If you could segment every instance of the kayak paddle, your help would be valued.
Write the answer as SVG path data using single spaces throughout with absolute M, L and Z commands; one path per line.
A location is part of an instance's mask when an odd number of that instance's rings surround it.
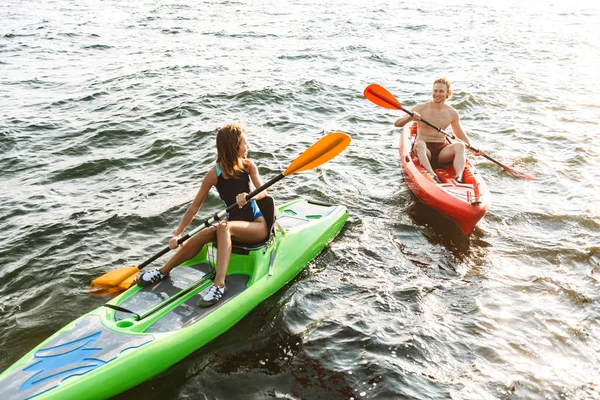
M 347 134 L 340 132 L 334 132 L 325 136 L 308 148 L 289 165 L 287 169 L 260 187 L 251 192 L 246 197 L 247 202 L 248 201 L 286 176 L 299 172 L 309 170 L 319 166 L 334 158 L 350 144 L 351 139 Z M 111 271 L 93 280 L 91 284 L 92 289 L 108 290 L 110 292 L 128 289 L 134 282 L 136 274 L 143 268 L 171 250 L 168 246 L 138 266 L 126 267 Z M 178 246 L 203 229 L 210 226 L 215 222 L 220 220 L 237 207 L 237 204 L 233 204 L 224 210 L 204 220 L 201 225 L 179 239 Z
M 388 91 L 380 85 L 375 84 L 371 84 L 364 90 L 364 96 L 369 100 L 382 107 L 390 109 L 401 110 L 414 117 L 414 113 L 402 107 L 401 103 Z M 484 153 L 480 155 L 502 167 L 506 171 L 513 176 L 519 178 L 529 180 L 533 180 L 535 176 L 524 172 L 517 171 L 503 164 Z M 468 148 L 477 153 L 481 152 L 469 144 L 459 139 L 453 134 L 449 133 L 425 120 L 421 119 L 422 122 L 443 134 L 466 145 Z

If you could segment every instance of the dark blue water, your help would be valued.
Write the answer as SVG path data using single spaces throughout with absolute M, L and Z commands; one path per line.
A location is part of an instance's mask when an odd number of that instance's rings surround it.
M 395 399 L 596 398 L 600 389 L 600 293 L 599 119 L 600 8 L 593 2 L 541 3 L 530 1 L 486 2 L 262 2 L 240 1 L 200 2 L 95 2 L 6 0 L 0 6 L 0 335 L 0 370 L 4 370 L 48 336 L 82 314 L 108 300 L 89 296 L 89 282 L 104 272 L 143 261 L 165 245 L 215 157 L 215 132 L 224 123 L 238 119 L 249 129 L 250 153 L 265 180 L 275 176 L 326 131 L 341 130 L 350 133 L 354 142 L 342 155 L 319 169 L 290 177 L 270 189 L 278 204 L 303 196 L 348 206 L 351 216 L 340 236 L 295 280 L 228 332 L 165 373 L 123 394 L 120 398 L 323 399 Z M 369 83 L 383 84 L 408 108 L 429 99 L 432 81 L 443 74 L 454 82 L 455 95 L 450 99 L 473 143 L 503 163 L 536 175 L 534 182 L 514 179 L 488 160 L 471 158 L 492 191 L 492 208 L 468 239 L 451 223 L 417 202 L 402 179 L 398 158 L 398 132 L 392 125 L 399 113 L 374 106 L 361 95 Z M 220 199 L 212 192 L 199 217 L 220 211 Z

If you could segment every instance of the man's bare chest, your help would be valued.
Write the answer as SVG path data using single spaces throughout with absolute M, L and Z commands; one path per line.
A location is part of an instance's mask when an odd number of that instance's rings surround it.
M 424 110 L 421 114 L 422 119 L 426 120 L 434 125 L 441 127 L 442 129 L 446 129 L 450 125 L 452 121 L 452 113 L 445 111 L 434 111 Z

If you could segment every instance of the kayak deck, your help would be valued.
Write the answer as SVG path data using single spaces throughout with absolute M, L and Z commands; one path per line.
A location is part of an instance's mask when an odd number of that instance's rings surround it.
M 0 387 L 0 399 L 26 399 L 39 395 L 56 387 L 65 379 L 87 374 L 103 366 L 116 359 L 122 353 L 128 350 L 141 347 L 153 341 L 152 336 L 135 336 L 122 334 L 108 329 L 103 325 L 99 316 L 95 315 L 87 315 L 77 321 L 71 330 L 61 332 L 41 348 L 37 350 L 29 363 L 5 377 L 2 381 Z
M 175 268 L 171 273 L 170 277 L 152 286 L 145 287 L 123 302 L 119 306 L 136 313 L 141 314 L 160 304 L 165 300 L 171 298 L 200 279 L 214 272 L 214 267 L 208 263 L 203 263 L 184 267 Z M 221 300 L 212 307 L 202 308 L 197 306 L 198 296 L 192 296 L 183 302 L 148 327 L 145 332 L 149 333 L 160 332 L 167 332 L 183 328 L 196 322 L 225 304 L 248 287 L 249 276 L 244 274 L 229 274 L 227 278 L 227 290 Z M 132 317 L 130 313 L 115 311 L 114 321 L 125 321 Z

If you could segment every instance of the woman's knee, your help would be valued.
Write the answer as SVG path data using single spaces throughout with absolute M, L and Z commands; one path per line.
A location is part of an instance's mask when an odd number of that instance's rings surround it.
M 220 237 L 227 236 L 231 235 L 230 234 L 230 231 L 228 222 L 226 221 L 218 224 L 215 229 L 216 229 L 216 235 Z

